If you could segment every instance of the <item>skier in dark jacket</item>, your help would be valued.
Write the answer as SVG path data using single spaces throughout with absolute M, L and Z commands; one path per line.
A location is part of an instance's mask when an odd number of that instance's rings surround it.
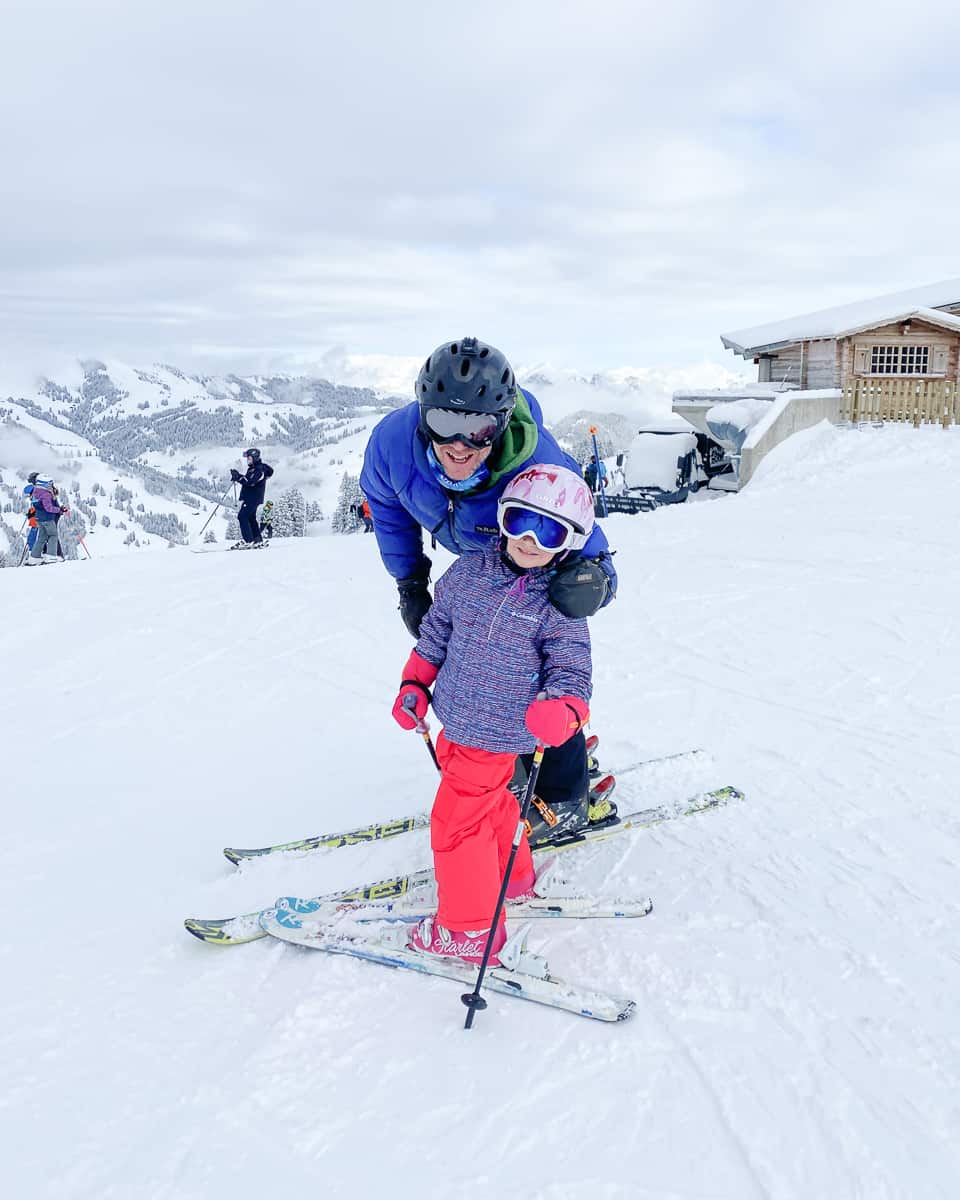
M 498 533 L 498 500 L 512 480 L 532 463 L 562 465 L 579 474 L 579 467 L 544 428 L 541 410 L 533 394 L 516 386 L 514 372 L 502 352 L 473 338 L 440 345 L 422 366 L 416 385 L 416 402 L 389 414 L 377 424 L 367 445 L 360 483 L 372 511 L 375 537 L 386 568 L 397 581 L 402 619 L 413 637 L 419 636 L 420 625 L 432 602 L 429 587 L 430 560 L 423 552 L 423 529 L 453 553 L 484 549 Z M 615 596 L 617 579 L 605 536 L 597 524 L 582 548 L 551 569 L 549 600 L 565 617 L 590 617 Z M 549 805 L 589 804 L 585 739 L 580 732 L 561 747 L 551 748 L 544 757 L 538 793 Z
M 246 473 L 242 475 L 235 469 L 231 470 L 231 479 L 240 485 L 240 506 L 238 510 L 237 517 L 243 541 L 236 544 L 234 548 L 254 548 L 265 545 L 257 518 L 257 510 L 264 499 L 266 480 L 273 476 L 273 468 L 262 461 L 259 449 L 252 448 L 245 451 L 243 456 L 247 464 Z

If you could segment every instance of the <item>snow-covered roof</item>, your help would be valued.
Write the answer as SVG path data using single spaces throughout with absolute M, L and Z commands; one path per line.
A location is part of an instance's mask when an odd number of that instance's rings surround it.
M 827 309 L 721 335 L 724 346 L 747 358 L 759 351 L 807 340 L 838 338 L 883 324 L 914 317 L 952 329 L 960 330 L 960 318 L 936 310 L 942 307 L 960 303 L 960 279 L 953 279 L 902 292 L 887 294 L 858 302 Z

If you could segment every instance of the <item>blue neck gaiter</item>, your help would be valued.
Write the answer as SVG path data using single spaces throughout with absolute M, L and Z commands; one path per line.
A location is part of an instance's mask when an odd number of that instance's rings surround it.
M 432 444 L 427 445 L 427 461 L 444 490 L 460 492 L 470 491 L 481 486 L 489 480 L 490 473 L 485 463 L 481 463 L 477 468 L 466 480 L 456 481 L 448 478 L 434 452 Z

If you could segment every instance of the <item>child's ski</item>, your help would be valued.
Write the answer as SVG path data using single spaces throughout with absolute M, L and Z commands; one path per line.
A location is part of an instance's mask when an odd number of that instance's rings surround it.
M 733 787 L 724 787 L 708 792 L 699 793 L 683 801 L 620 815 L 617 823 L 582 832 L 575 840 L 536 848 L 534 853 L 563 851 L 589 845 L 616 835 L 629 829 L 647 828 L 669 820 L 718 808 L 743 798 L 743 793 Z M 260 924 L 260 915 L 265 909 L 229 918 L 205 920 L 189 918 L 184 922 L 186 929 L 200 940 L 219 945 L 238 945 L 264 937 Z M 433 879 L 433 872 L 429 869 L 415 873 L 394 877 L 355 889 L 347 890 L 316 898 L 318 904 L 367 900 L 383 902 L 396 900 Z
M 390 923 L 378 925 L 357 925 L 346 921 L 300 927 L 287 927 L 266 912 L 261 918 L 265 932 L 281 940 L 330 953 L 347 955 L 395 968 L 407 969 L 452 980 L 469 989 L 475 987 L 478 967 L 460 960 L 409 950 L 405 945 L 407 933 L 403 926 Z M 509 958 L 519 969 L 503 966 L 486 971 L 484 982 L 485 990 L 558 1008 L 579 1015 L 610 1022 L 623 1021 L 636 1008 L 633 1000 L 569 983 L 550 975 L 545 960 L 527 953 L 524 945 L 525 931 L 520 931 L 501 953 L 501 962 Z

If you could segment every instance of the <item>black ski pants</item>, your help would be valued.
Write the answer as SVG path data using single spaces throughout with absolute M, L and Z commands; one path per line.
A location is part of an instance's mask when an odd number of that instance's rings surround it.
M 544 754 L 536 789 L 537 795 L 551 807 L 566 801 L 580 802 L 586 798 L 588 791 L 588 779 L 586 741 L 583 733 L 579 732 L 561 746 L 547 748 Z M 532 754 L 520 756 L 528 775 L 532 765 Z
M 262 540 L 258 522 L 256 518 L 257 505 L 243 501 L 240 505 L 237 515 L 238 522 L 242 537 L 245 543 L 258 542 Z

